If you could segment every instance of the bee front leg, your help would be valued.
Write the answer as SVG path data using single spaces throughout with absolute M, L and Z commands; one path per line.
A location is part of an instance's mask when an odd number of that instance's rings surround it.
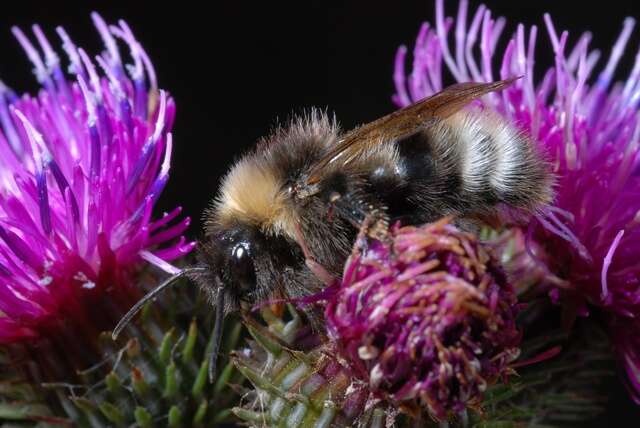
M 297 224 L 295 229 L 296 239 L 298 244 L 302 250 L 305 257 L 305 263 L 311 272 L 327 286 L 333 285 L 337 278 L 333 275 L 323 266 L 314 259 L 307 245 L 303 234 L 299 224 Z

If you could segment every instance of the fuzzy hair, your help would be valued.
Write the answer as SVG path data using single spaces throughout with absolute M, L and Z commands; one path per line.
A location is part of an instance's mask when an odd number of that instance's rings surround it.
M 301 170 L 317 158 L 336 142 L 340 131 L 336 121 L 320 110 L 313 109 L 307 113 L 293 118 L 286 127 L 278 126 L 271 135 L 259 141 L 255 149 L 248 153 L 235 163 L 223 180 L 219 193 L 205 214 L 207 232 L 219 227 L 223 227 L 239 222 L 245 222 L 256 226 L 268 235 L 286 234 L 293 239 L 291 235 L 292 225 L 297 219 L 294 211 L 288 208 L 288 187 L 292 178 L 286 175 L 293 170 Z

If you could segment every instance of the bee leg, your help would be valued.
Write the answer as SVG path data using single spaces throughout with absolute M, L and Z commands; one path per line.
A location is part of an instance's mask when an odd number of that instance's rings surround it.
M 299 224 L 297 224 L 295 229 L 296 239 L 298 244 L 302 250 L 305 257 L 305 263 L 311 272 L 327 286 L 331 285 L 335 282 L 336 278 L 326 269 L 319 263 L 314 259 L 307 245 L 303 235 Z
M 305 261 L 306 266 L 327 286 L 331 285 L 335 282 L 336 278 L 330 273 L 320 264 L 311 258 L 306 258 Z
M 330 212 L 337 214 L 351 224 L 360 231 L 365 231 L 366 235 L 372 238 L 380 240 L 385 240 L 388 232 L 389 220 L 385 207 L 379 203 L 369 201 L 365 198 L 357 191 L 348 191 L 343 193 L 333 190 L 327 194 L 326 200 L 330 208 Z

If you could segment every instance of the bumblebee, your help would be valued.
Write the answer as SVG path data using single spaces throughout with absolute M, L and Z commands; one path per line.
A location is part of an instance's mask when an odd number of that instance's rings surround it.
M 368 234 L 383 238 L 388 224 L 399 221 L 403 224 L 419 224 L 432 221 L 446 215 L 454 216 L 461 227 L 469 229 L 488 219 L 499 219 L 504 211 L 530 213 L 551 202 L 553 178 L 548 165 L 530 137 L 494 112 L 472 103 L 483 95 L 506 88 L 514 79 L 490 83 L 464 83 L 451 86 L 428 98 L 347 132 L 342 132 L 333 120 L 316 110 L 278 129 L 232 166 L 211 206 L 205 213 L 205 235 L 199 246 L 197 263 L 159 286 L 134 306 L 115 330 L 115 335 L 143 304 L 181 276 L 188 276 L 208 293 L 216 309 L 215 341 L 210 374 L 215 373 L 215 363 L 224 315 L 274 298 L 295 299 L 320 291 L 334 277 L 339 277 L 359 229 L 366 218 L 370 224 Z

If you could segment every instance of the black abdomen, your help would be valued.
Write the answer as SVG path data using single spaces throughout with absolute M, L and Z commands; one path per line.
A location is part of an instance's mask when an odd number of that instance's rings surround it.
M 390 220 L 401 219 L 406 223 L 423 223 L 451 214 L 457 215 L 482 214 L 496 210 L 496 206 L 502 203 L 518 209 L 532 210 L 550 201 L 552 178 L 548 167 L 534 145 L 533 141 L 510 124 L 486 114 L 481 115 L 475 112 L 461 112 L 444 121 L 438 122 L 413 135 L 395 142 L 396 168 L 374 169 L 370 177 L 371 191 L 379 195 L 382 202 L 387 206 Z

